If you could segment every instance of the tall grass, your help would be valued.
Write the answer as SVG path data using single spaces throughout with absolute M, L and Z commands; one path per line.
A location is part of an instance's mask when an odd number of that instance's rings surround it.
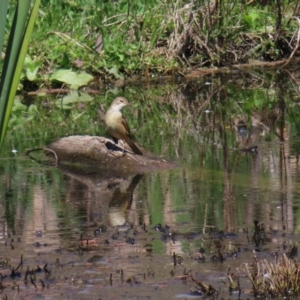
M 6 49 L 0 84 L 0 146 L 2 145 L 6 132 L 10 115 L 19 81 L 23 64 L 29 43 L 30 37 L 38 10 L 40 0 L 35 1 L 33 8 L 30 7 L 32 0 L 19 0 L 15 10 L 14 16 Z M 0 8 L 4 9 L 4 12 L 2 10 L 2 18 L 7 10 L 8 4 L 8 0 L 4 0 Z M 1 42 L 1 48 L 3 44 L 4 38 L 3 32 L 0 32 Z M 4 29 L 5 27 L 5 17 L 1 22 Z

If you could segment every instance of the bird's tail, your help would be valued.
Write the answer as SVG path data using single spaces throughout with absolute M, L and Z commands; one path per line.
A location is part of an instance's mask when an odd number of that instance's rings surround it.
M 143 155 L 142 151 L 138 148 L 134 142 L 129 138 L 126 140 L 126 142 L 135 154 L 139 155 Z

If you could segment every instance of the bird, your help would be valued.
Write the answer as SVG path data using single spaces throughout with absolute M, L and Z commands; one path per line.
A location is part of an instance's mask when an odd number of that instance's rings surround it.
M 125 141 L 136 155 L 143 155 L 142 151 L 140 150 L 132 140 L 128 124 L 121 111 L 123 107 L 131 105 L 125 97 L 118 96 L 114 99 L 111 104 L 105 115 L 104 119 L 106 127 L 108 132 L 112 137 L 116 144 L 119 140 Z M 123 150 L 124 152 L 124 147 Z

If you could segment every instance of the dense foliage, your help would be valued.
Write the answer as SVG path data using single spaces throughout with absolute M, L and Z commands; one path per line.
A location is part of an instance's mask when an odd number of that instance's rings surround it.
M 138 74 L 153 76 L 157 74 L 183 73 L 192 68 L 221 66 L 247 62 L 251 59 L 271 61 L 289 57 L 297 43 L 297 20 L 292 18 L 299 14 L 300 5 L 299 1 L 280 0 L 276 1 L 264 0 L 257 1 L 217 0 L 213 1 L 195 0 L 162 1 L 156 0 L 79 0 L 75 1 L 67 0 L 43 0 L 41 5 L 24 70 L 24 79 L 36 82 L 39 86 L 48 81 L 50 73 L 58 69 L 69 69 L 85 71 L 104 80 L 121 79 Z

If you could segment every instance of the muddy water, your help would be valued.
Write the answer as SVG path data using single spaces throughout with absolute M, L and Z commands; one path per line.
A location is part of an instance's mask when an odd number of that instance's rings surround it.
M 221 298 L 252 298 L 251 284 L 239 267 L 252 262 L 254 250 L 259 259 L 274 260 L 273 252 L 288 252 L 292 244 L 298 240 L 299 173 L 299 124 L 300 116 L 293 76 L 256 73 L 222 78 L 207 78 L 173 84 L 166 83 L 142 87 L 129 87 L 124 90 L 108 90 L 88 103 L 73 103 L 71 110 L 63 110 L 54 98 L 22 100 L 29 107 L 37 107 L 37 112 L 30 116 L 31 110 L 13 116 L 13 121 L 0 157 L 0 270 L 1 276 L 0 299 L 195 299 L 203 297 L 203 292 L 192 280 L 190 274 L 199 281 L 214 288 Z M 181 166 L 173 170 L 133 176 L 108 178 L 102 171 L 81 172 L 42 164 L 24 155 L 26 149 L 40 147 L 61 137 L 74 134 L 104 135 L 105 131 L 98 115 L 99 103 L 107 107 L 115 94 L 122 94 L 135 103 L 133 108 L 124 110 L 137 142 L 150 151 L 177 162 Z M 229 293 L 228 267 L 240 279 L 241 292 Z M 254 221 L 258 221 L 260 238 L 256 238 Z M 38 157 L 44 163 L 46 159 Z

